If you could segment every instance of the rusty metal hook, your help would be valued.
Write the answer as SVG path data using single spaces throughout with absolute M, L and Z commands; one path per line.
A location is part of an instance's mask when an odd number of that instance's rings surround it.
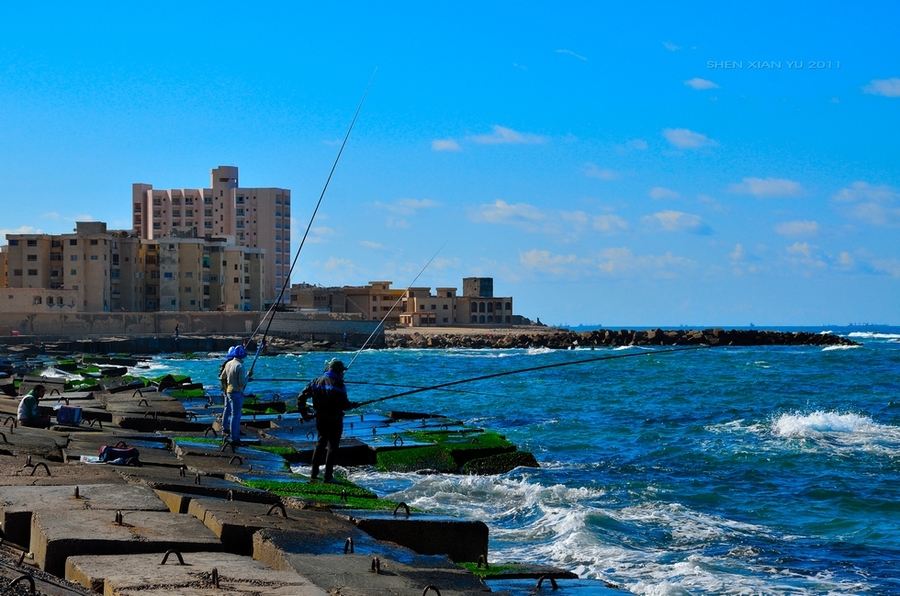
M 176 555 L 180 565 L 185 565 L 184 559 L 182 555 L 179 551 L 174 550 L 170 550 L 165 553 L 160 565 L 165 565 L 168 558 L 170 554 Z
M 380 570 L 381 566 L 380 563 L 380 559 L 376 556 L 372 558 L 371 567 L 371 571 L 372 571 L 376 574 L 380 574 Z
M 280 510 L 283 517 L 287 518 L 286 509 L 282 503 L 278 502 L 271 505 L 271 506 L 265 515 L 271 515 L 273 511 L 277 508 Z
M 352 537 L 348 537 L 345 542 L 344 549 L 344 554 L 347 554 L 348 552 L 352 554 L 354 553 L 354 542 Z
M 436 586 L 432 585 L 427 585 L 424 589 L 421 596 L 425 596 L 430 590 L 436 592 L 437 596 L 441 596 L 441 594 L 439 590 Z
M 406 516 L 406 518 L 410 518 L 410 509 L 408 505 L 404 502 L 399 502 L 396 506 L 393 511 L 393 515 L 396 516 L 399 509 L 402 507 L 404 508 Z
M 31 574 L 25 574 L 13 580 L 6 586 L 10 589 L 12 588 L 23 580 L 28 582 L 30 586 L 30 593 L 34 595 L 36 590 L 34 578 Z
M 206 429 L 205 428 L 204 434 L 205 438 L 209 433 L 211 431 L 213 435 L 214 439 L 218 437 L 216 430 L 211 426 Z
M 46 472 L 48 477 L 52 475 L 49 469 L 49 468 L 45 462 L 38 462 L 40 463 L 34 465 L 31 471 L 31 472 L 30 476 L 34 476 L 35 473 L 38 468 L 38 467 L 43 466 Z
M 553 590 L 558 590 L 558 584 L 554 578 L 545 576 L 541 576 L 538 580 L 535 590 L 540 590 L 542 586 L 544 579 L 548 579 L 550 582 Z

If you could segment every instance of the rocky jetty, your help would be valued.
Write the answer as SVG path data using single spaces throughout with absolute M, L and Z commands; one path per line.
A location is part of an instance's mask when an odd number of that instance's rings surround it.
M 404 333 L 386 332 L 386 345 L 390 348 L 536 348 L 566 349 L 578 347 L 655 346 L 695 346 L 700 345 L 721 346 L 798 345 L 827 346 L 858 345 L 853 341 L 836 335 L 824 333 L 768 331 L 751 329 L 745 330 L 711 328 L 700 330 L 665 330 L 661 329 L 641 330 L 619 330 L 605 329 L 583 332 L 556 330 L 522 332 L 506 331 L 490 333 L 481 331 L 444 333 L 434 329 L 423 333 Z

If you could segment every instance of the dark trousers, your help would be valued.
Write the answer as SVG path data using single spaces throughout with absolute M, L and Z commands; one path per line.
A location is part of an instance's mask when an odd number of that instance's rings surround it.
M 317 478 L 323 459 L 325 464 L 324 481 L 333 479 L 333 468 L 343 429 L 343 418 L 316 418 L 316 426 L 318 437 L 311 464 L 311 479 Z

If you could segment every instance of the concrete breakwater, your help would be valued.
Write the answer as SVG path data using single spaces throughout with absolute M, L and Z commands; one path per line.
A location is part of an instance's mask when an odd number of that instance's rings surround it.
M 700 330 L 664 330 L 660 329 L 642 330 L 618 330 L 604 329 L 582 332 L 559 330 L 517 332 L 512 330 L 490 332 L 480 331 L 444 333 L 434 328 L 426 332 L 399 333 L 387 331 L 385 337 L 387 348 L 536 348 L 566 349 L 579 347 L 654 346 L 729 346 L 802 345 L 825 346 L 858 345 L 853 341 L 833 334 L 821 333 L 756 330 L 725 330 L 720 327 Z

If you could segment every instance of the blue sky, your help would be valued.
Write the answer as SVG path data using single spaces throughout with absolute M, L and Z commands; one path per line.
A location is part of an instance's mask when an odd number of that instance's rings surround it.
M 377 69 L 364 107 L 293 275 L 293 281 L 339 285 L 388 279 L 405 288 L 443 243 L 447 243 L 415 285 L 460 287 L 463 276 L 492 276 L 496 295 L 513 295 L 517 313 L 553 324 L 602 324 L 606 326 L 900 324 L 900 167 L 897 146 L 900 118 L 900 54 L 895 37 L 900 8 L 892 2 L 723 5 L 719 3 L 406 3 L 192 3 L 11 4 L 0 23 L 0 233 L 69 232 L 77 220 L 102 220 L 114 228 L 130 228 L 130 184 L 143 181 L 159 188 L 206 188 L 212 166 L 238 165 L 242 185 L 291 188 L 296 249 L 362 92 Z

